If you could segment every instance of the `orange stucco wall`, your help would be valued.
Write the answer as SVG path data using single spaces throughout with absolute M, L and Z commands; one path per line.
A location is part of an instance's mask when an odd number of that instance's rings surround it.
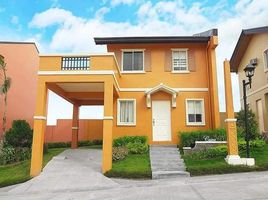
M 7 72 L 8 76 L 12 78 L 11 87 L 8 93 L 7 124 L 7 128 L 10 128 L 12 121 L 16 119 L 24 119 L 28 121 L 32 127 L 33 123 L 33 119 L 35 106 L 36 102 L 37 82 L 37 74 L 39 63 L 39 59 L 38 52 L 34 44 L 14 43 L 0 43 L 0 54 L 4 56 L 7 64 L 8 71 Z M 3 104 L 3 97 L 1 94 L 0 99 L 0 126 L 2 131 Z
M 45 137 L 45 141 L 46 143 L 51 142 L 70 142 L 72 137 L 72 119 L 57 119 L 57 124 L 52 126 L 53 125 L 46 126 Z M 78 137 L 79 141 L 84 140 L 91 140 L 102 139 L 103 120 L 79 120 L 79 130 Z

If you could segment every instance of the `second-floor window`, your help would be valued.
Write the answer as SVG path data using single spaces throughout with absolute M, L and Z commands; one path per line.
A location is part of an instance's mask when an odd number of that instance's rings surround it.
M 187 49 L 172 49 L 172 70 L 175 71 L 187 71 L 188 69 L 188 56 Z
M 264 52 L 264 64 L 265 70 L 268 70 L 268 50 L 267 48 Z
M 127 50 L 122 52 L 123 59 L 122 66 L 122 71 L 144 71 L 144 52 L 141 50 L 130 51 Z

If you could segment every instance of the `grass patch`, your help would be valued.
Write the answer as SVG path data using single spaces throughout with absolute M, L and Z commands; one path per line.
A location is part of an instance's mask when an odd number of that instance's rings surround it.
M 3 187 L 20 183 L 24 182 L 30 179 L 31 179 L 30 175 L 30 160 L 27 160 L 19 163 L 1 166 L 0 167 L 0 187 Z M 52 158 L 60 153 L 66 149 L 64 148 L 57 148 L 53 149 L 48 149 L 48 152 L 44 155 L 43 166 L 44 167 Z
M 111 177 L 128 178 L 143 179 L 147 179 L 151 178 L 151 171 L 150 164 L 149 153 L 144 153 L 146 154 L 131 154 L 127 155 L 125 159 L 120 161 L 114 162 L 111 170 L 105 174 L 106 176 Z
M 202 160 L 196 160 L 188 158 L 184 158 L 185 163 L 187 168 L 187 171 L 190 172 L 191 176 L 205 175 L 216 174 L 235 173 L 240 172 L 261 171 L 263 171 L 268 170 L 268 145 L 267 143 L 264 147 L 260 148 L 252 148 L 250 152 L 251 152 L 251 157 L 255 158 L 256 165 L 252 167 L 244 166 L 235 166 L 229 165 L 225 162 L 224 157 L 219 157 L 210 159 Z M 241 151 L 240 155 L 241 157 L 245 157 L 245 151 Z

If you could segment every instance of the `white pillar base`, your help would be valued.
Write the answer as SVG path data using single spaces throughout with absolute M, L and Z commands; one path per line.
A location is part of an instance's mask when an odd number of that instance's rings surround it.
M 253 158 L 240 158 L 240 156 L 236 155 L 227 155 L 227 157 L 225 159 L 226 162 L 231 165 L 239 165 L 254 166 L 255 164 L 255 159 Z

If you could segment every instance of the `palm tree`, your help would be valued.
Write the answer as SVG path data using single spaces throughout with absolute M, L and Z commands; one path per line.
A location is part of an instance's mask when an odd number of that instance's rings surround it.
M 0 69 L 2 72 L 2 84 L 0 86 L 0 94 L 3 94 L 4 96 L 4 105 L 3 122 L 2 133 L 0 133 L 0 141 L 2 140 L 4 135 L 6 131 L 7 113 L 7 94 L 11 85 L 11 78 L 9 77 L 7 77 L 7 66 L 2 55 L 0 55 Z

